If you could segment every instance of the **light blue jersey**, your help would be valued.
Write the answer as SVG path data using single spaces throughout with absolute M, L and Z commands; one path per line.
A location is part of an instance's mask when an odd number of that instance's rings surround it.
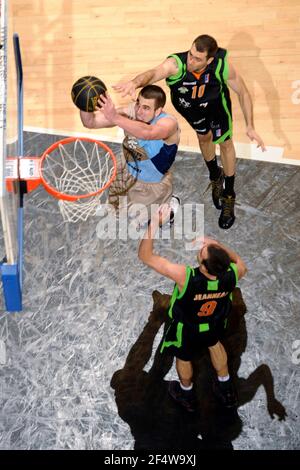
M 134 160 L 138 159 L 138 174 L 137 179 L 144 182 L 155 183 L 160 182 L 165 174 L 174 162 L 178 147 L 177 144 L 168 145 L 161 139 L 152 140 L 138 139 L 131 136 L 126 136 L 123 143 L 124 154 L 127 161 L 127 166 L 129 173 L 136 177 L 136 165 Z M 155 124 L 160 119 L 169 116 L 165 113 L 162 113 L 153 119 L 149 124 Z M 131 157 L 134 153 L 135 158 Z

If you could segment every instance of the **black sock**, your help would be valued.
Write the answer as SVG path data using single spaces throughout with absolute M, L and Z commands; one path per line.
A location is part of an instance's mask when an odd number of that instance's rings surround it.
M 207 166 L 208 167 L 210 180 L 216 180 L 220 175 L 220 168 L 218 165 L 217 158 L 216 156 L 210 161 L 206 161 L 205 159 L 205 162 Z
M 225 176 L 225 186 L 223 194 L 223 196 L 230 196 L 235 197 L 234 186 L 235 175 L 231 176 Z

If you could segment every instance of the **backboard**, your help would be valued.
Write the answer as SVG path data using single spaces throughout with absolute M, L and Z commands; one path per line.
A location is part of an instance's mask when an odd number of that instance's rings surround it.
M 6 159 L 10 156 L 22 157 L 23 138 L 22 89 L 22 71 L 20 57 L 18 57 L 18 39 L 13 30 L 13 18 L 9 11 L 9 2 L 5 0 L 0 0 L 1 15 L 0 52 L 0 204 L 2 235 L 0 230 L 1 249 L 0 254 L 0 266 L 4 298 L 7 311 L 22 311 L 22 269 L 23 247 L 23 206 L 19 183 L 16 183 L 12 193 L 7 192 L 5 183 Z

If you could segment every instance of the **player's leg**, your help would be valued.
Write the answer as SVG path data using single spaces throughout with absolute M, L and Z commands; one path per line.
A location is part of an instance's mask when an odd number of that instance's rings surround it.
M 179 379 L 179 381 L 174 380 L 169 383 L 168 389 L 169 393 L 174 400 L 188 411 L 191 412 L 195 411 L 196 407 L 196 398 L 193 386 L 193 370 L 191 361 L 193 353 L 193 346 L 195 339 L 190 335 L 189 331 L 182 323 L 172 320 L 166 330 L 160 351 L 162 353 L 171 354 L 176 357 L 176 367 Z
M 221 159 L 224 171 L 226 177 L 230 177 L 235 175 L 236 165 L 236 154 L 233 142 L 231 138 L 229 139 L 219 143 L 221 155 Z M 226 194 L 232 191 L 229 191 L 229 185 L 226 185 L 226 181 L 225 179 L 225 184 L 224 193 Z
M 211 131 L 203 135 L 198 133 L 197 132 L 197 136 L 201 152 L 204 158 L 206 164 L 209 171 L 209 177 L 211 182 L 212 188 L 212 198 L 214 204 L 217 209 L 221 209 L 221 200 L 223 188 L 223 173 L 222 169 L 218 165 L 216 154 L 216 146 L 213 141 L 213 136 Z
M 179 379 L 182 386 L 188 389 L 192 386 L 193 371 L 192 364 L 190 361 L 184 361 L 178 358 L 176 358 L 176 368 Z
M 128 172 L 125 158 L 122 151 L 117 155 L 117 171 L 115 180 L 112 183 L 109 188 L 108 195 L 108 203 L 114 207 L 118 211 L 122 209 L 126 209 L 126 198 L 129 190 L 135 183 L 135 178 Z
M 233 142 L 231 138 L 219 143 L 220 146 L 221 158 L 223 166 L 225 178 L 225 185 L 223 193 L 222 202 L 222 209 L 219 220 L 219 226 L 224 229 L 228 229 L 233 225 L 235 218 L 234 210 L 235 200 L 234 181 L 235 183 L 236 154 Z
M 165 175 L 161 183 L 156 184 L 157 187 L 156 191 L 157 197 L 155 201 L 156 204 L 163 204 L 167 203 L 170 207 L 170 217 L 169 222 L 171 226 L 174 222 L 175 215 L 179 208 L 181 203 L 180 197 L 173 193 L 173 175 L 171 171 L 168 171 Z
M 186 410 L 191 412 L 195 411 L 196 407 L 196 397 L 194 392 L 192 378 L 193 380 L 193 370 L 191 362 L 176 358 L 176 368 L 179 379 L 179 381 L 170 381 L 168 390 L 173 399 L 186 409 Z
M 227 354 L 222 344 L 218 341 L 215 345 L 208 348 L 212 364 L 214 368 L 217 373 L 218 377 L 225 377 L 229 375 L 227 363 Z
M 156 211 L 158 205 L 171 202 L 173 191 L 173 177 L 172 172 L 168 171 L 164 176 L 160 182 L 156 183 L 149 183 L 138 181 L 136 183 L 128 192 L 130 210 L 131 214 L 136 204 L 140 204 L 144 205 L 147 209 L 147 220 L 151 218 L 151 210 Z
M 236 394 L 229 374 L 227 360 L 227 354 L 223 346 L 219 340 L 215 345 L 209 347 L 209 352 L 212 364 L 215 370 L 217 375 L 217 379 L 214 383 L 214 390 L 216 394 L 223 404 L 223 405 L 227 407 L 231 407 L 236 406 L 237 402 Z
M 219 224 L 220 228 L 227 229 L 231 227 L 235 220 L 234 210 L 235 200 L 234 184 L 236 161 L 236 154 L 232 139 L 232 122 L 231 103 L 229 94 L 223 96 L 224 99 L 217 104 L 216 105 L 211 112 L 210 121 L 210 125 L 213 136 L 213 142 L 220 145 L 221 158 L 224 172 L 224 185 L 225 185 L 221 202 L 222 202 L 221 213 L 219 219 Z

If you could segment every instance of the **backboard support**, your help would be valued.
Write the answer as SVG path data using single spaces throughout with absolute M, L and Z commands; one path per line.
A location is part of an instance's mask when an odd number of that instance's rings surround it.
M 0 50 L 0 207 L 5 254 L 1 255 L 0 268 L 5 306 L 8 312 L 22 311 L 22 277 L 23 255 L 23 193 L 18 181 L 16 182 L 13 193 L 7 193 L 5 181 L 5 164 L 8 156 L 16 156 L 21 159 L 23 155 L 23 83 L 21 55 L 18 34 L 12 34 L 13 27 L 12 20 L 8 12 L 9 1 L 5 0 L 0 0 L 1 15 Z M 12 57 L 15 56 L 15 64 Z

